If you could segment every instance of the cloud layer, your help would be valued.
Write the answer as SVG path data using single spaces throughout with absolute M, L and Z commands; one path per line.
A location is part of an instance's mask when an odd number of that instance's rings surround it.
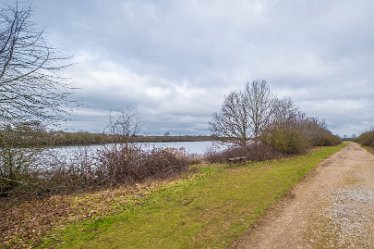
M 66 129 L 100 131 L 105 127 L 108 110 L 127 106 L 137 109 L 145 124 L 144 133 L 161 134 L 169 130 L 172 134 L 209 134 L 208 122 L 213 111 L 218 111 L 225 95 L 232 90 L 242 88 L 246 81 L 263 78 L 268 80 L 273 90 L 280 96 L 291 96 L 305 113 L 325 119 L 333 131 L 342 135 L 357 133 L 374 126 L 374 82 L 374 33 L 371 28 L 374 23 L 374 1 L 326 0 L 265 0 L 261 1 L 247 0 L 230 1 L 218 0 L 201 1 L 195 0 L 114 0 L 102 1 L 84 0 L 80 1 L 34 0 L 34 18 L 39 25 L 46 28 L 51 43 L 74 55 L 73 61 L 75 65 L 64 72 L 72 81 L 74 86 L 80 88 L 75 95 L 83 101 L 83 107 L 78 111 L 76 119 L 65 124 Z

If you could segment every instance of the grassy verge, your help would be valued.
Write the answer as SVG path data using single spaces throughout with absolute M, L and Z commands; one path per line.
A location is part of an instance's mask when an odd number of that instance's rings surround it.
M 200 173 L 193 177 L 170 184 L 144 197 L 140 203 L 123 205 L 122 210 L 116 214 L 100 218 L 96 218 L 74 223 L 46 238 L 39 248 L 209 248 L 226 248 L 246 230 L 251 227 L 266 210 L 281 198 L 304 176 L 314 168 L 324 159 L 341 149 L 344 145 L 339 146 L 319 148 L 306 155 L 277 161 L 271 161 L 259 163 L 250 163 L 239 166 L 215 165 L 199 166 Z

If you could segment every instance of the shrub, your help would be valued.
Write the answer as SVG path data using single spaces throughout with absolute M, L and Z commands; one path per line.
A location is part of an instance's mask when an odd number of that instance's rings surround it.
M 264 132 L 261 137 L 261 141 L 265 144 L 283 153 L 288 154 L 301 154 L 306 152 L 310 145 L 306 136 L 297 125 L 275 125 L 267 128 Z
M 186 153 L 182 150 L 167 148 L 157 148 L 147 151 L 133 145 L 120 145 L 108 146 L 98 151 L 96 156 L 88 155 L 86 150 L 79 151 L 69 162 L 56 156 L 56 161 L 52 162 L 48 162 L 48 167 L 34 171 L 28 171 L 21 175 L 10 183 L 7 178 L 0 177 L 0 195 L 6 196 L 39 195 L 70 192 L 78 190 L 82 190 L 104 186 L 111 186 L 124 183 L 132 183 L 142 181 L 148 178 L 165 178 L 177 175 L 187 170 L 189 165 Z
M 374 147 L 374 129 L 371 130 L 363 133 L 355 140 L 355 141 L 359 143 L 364 146 L 369 146 Z
M 45 170 L 40 172 L 39 176 L 45 182 L 40 185 L 40 192 L 53 192 L 51 193 L 69 192 L 74 190 L 86 188 L 93 187 L 98 185 L 98 173 L 97 162 L 95 158 L 89 154 L 86 148 L 83 149 L 78 151 L 77 150 L 68 162 L 65 158 L 59 158 L 59 156 L 52 153 L 47 155 L 50 157 L 55 157 L 52 162 L 48 162 L 48 166 Z
M 179 174 L 184 171 L 188 170 L 188 161 L 184 150 L 180 150 L 173 148 L 156 148 L 147 153 L 146 151 L 145 161 L 143 166 L 145 174 L 141 176 L 143 179 L 149 177 L 166 178 L 175 175 Z
M 39 157 L 39 150 L 33 149 L 14 148 L 4 147 L 0 147 L 0 196 L 7 196 L 8 193 L 17 189 L 19 190 L 26 189 L 35 184 L 38 179 L 38 173 L 36 169 L 38 164 Z
M 184 151 L 168 148 L 155 148 L 150 151 L 146 151 L 136 147 L 126 146 L 121 148 L 112 148 L 108 150 L 101 151 L 99 154 L 99 162 L 100 160 L 98 171 L 99 178 L 104 181 L 114 184 L 128 182 L 140 181 L 150 177 L 157 178 L 165 178 L 185 171 L 188 167 L 188 162 Z
M 265 128 L 261 136 L 261 140 L 263 143 L 268 145 L 283 153 L 290 154 L 298 154 L 305 153 L 310 146 L 333 146 L 341 143 L 341 139 L 330 132 L 324 122 L 314 118 L 305 118 L 301 117 L 287 122 L 280 122 L 272 124 Z
M 321 128 L 315 128 L 313 131 L 313 129 L 308 131 L 307 133 L 309 141 L 312 146 L 332 146 L 337 145 L 341 143 L 341 139 L 337 136 L 334 135 L 329 131 L 325 129 Z
M 309 142 L 312 146 L 332 146 L 337 145 L 341 143 L 341 139 L 337 136 L 333 135 L 324 122 L 319 120 L 315 118 L 308 118 L 310 119 L 306 119 L 301 122 L 301 126 L 303 133 L 305 133 Z
M 233 145 L 226 149 L 222 151 L 211 151 L 206 153 L 205 158 L 206 161 L 212 163 L 222 163 L 229 162 L 229 158 L 241 157 L 245 157 L 245 160 L 252 161 L 262 161 L 281 158 L 283 156 L 280 152 L 269 146 L 261 143 L 253 143 L 245 146 L 241 146 Z

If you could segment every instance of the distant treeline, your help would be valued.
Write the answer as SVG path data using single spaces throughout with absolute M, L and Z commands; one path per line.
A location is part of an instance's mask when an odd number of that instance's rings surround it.
M 3 127 L 0 131 L 0 141 L 7 144 L 8 147 L 10 142 L 13 147 L 29 147 L 62 146 L 89 145 L 128 142 L 177 142 L 200 141 L 205 141 L 222 140 L 222 138 L 218 138 L 214 136 L 194 136 L 190 135 L 176 136 L 167 135 L 161 136 L 147 136 L 141 135 L 125 136 L 121 136 L 102 133 L 80 132 L 52 131 L 48 131 L 42 127 L 37 123 L 30 123 L 12 127 L 11 126 Z
M 87 145 L 94 144 L 120 143 L 123 142 L 177 142 L 200 141 L 211 141 L 219 139 L 213 136 L 194 136 L 190 135 L 176 136 L 152 136 L 138 135 L 125 137 L 121 136 L 113 135 L 102 133 L 78 132 L 49 132 L 46 136 L 46 141 L 44 145 L 55 146 Z

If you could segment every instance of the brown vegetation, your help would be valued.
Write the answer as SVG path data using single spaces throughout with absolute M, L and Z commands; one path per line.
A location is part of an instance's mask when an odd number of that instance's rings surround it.
M 341 139 L 330 132 L 327 128 L 324 122 L 319 121 L 317 118 L 307 118 L 302 115 L 298 115 L 286 123 L 275 123 L 267 127 L 263 132 L 261 137 L 261 141 L 283 153 L 290 154 L 298 154 L 305 153 L 310 147 L 317 146 L 333 146 L 341 143 Z
M 260 144 L 251 144 L 244 146 L 240 146 L 234 145 L 222 151 L 213 151 L 207 152 L 205 156 L 205 160 L 210 163 L 225 163 L 230 162 L 230 159 L 233 158 L 243 157 L 244 161 L 262 161 L 276 159 L 280 158 L 283 156 L 281 152 L 278 151 L 272 147 L 264 144 L 258 143 Z
M 187 170 L 189 164 L 185 151 L 168 148 L 156 148 L 149 151 L 133 145 L 126 144 L 124 145 L 116 145 L 104 147 L 94 156 L 90 156 L 84 150 L 77 153 L 70 162 L 57 160 L 50 164 L 45 169 L 24 167 L 21 172 L 16 165 L 10 165 L 2 164 L 0 167 L 0 173 L 6 167 L 11 168 L 13 172 L 6 175 L 0 179 L 0 194 L 6 197 L 14 196 L 47 195 L 45 194 L 68 193 L 78 190 L 112 186 L 120 184 L 126 184 L 140 182 L 150 178 L 166 178 L 175 176 Z M 42 163 L 40 158 L 37 163 Z
M 368 131 L 363 133 L 357 138 L 354 140 L 364 146 L 367 146 L 374 147 L 374 129 L 372 129 Z
M 169 177 L 180 173 L 187 170 L 188 162 L 184 151 L 171 148 L 159 149 L 161 148 L 155 148 L 150 151 L 145 151 L 137 147 L 127 146 L 118 148 L 116 146 L 99 152 L 99 165 L 97 168 L 97 178 L 101 181 L 113 184 L 117 184 L 127 182 L 138 182 L 150 177 L 163 178 Z

